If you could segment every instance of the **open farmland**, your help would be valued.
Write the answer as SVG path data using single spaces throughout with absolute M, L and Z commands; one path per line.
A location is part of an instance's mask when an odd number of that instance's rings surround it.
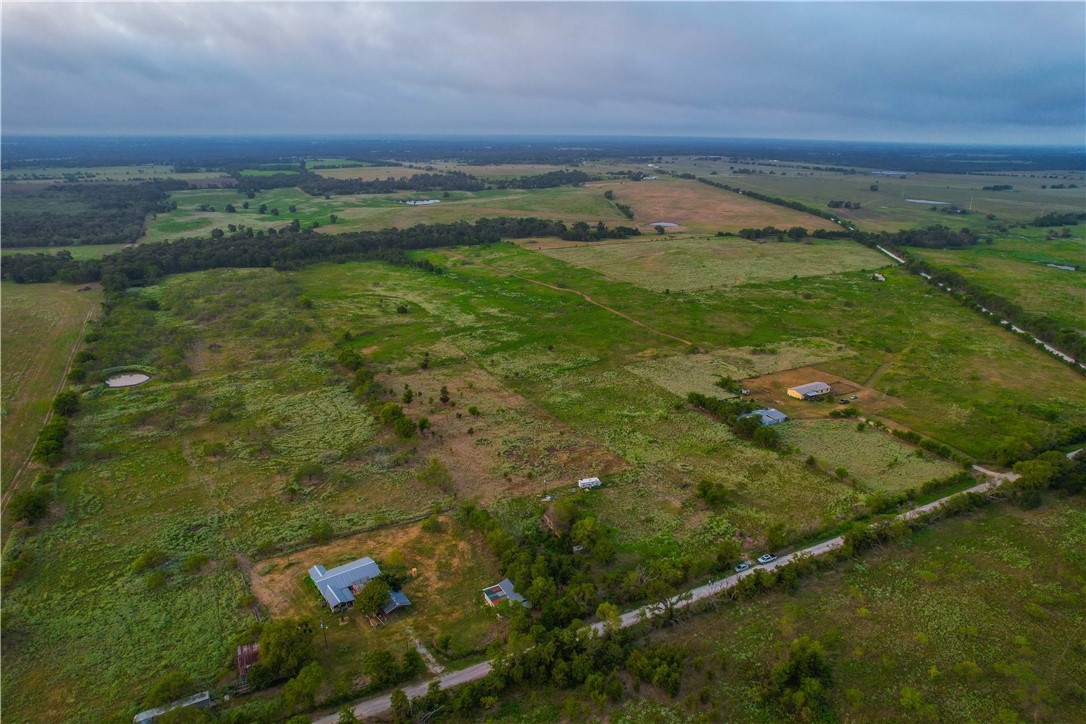
M 215 189 L 174 192 L 170 197 L 178 203 L 178 209 L 149 220 L 143 241 L 154 241 L 185 236 L 206 236 L 215 228 L 226 230 L 230 224 L 251 226 L 255 229 L 283 228 L 297 218 L 305 227 L 317 223 L 328 233 L 410 226 L 421 223 L 450 223 L 487 217 L 510 217 L 539 216 L 571 223 L 578 220 L 601 221 L 614 226 L 627 220 L 599 194 L 582 187 L 559 187 L 546 189 L 465 192 L 453 191 L 447 196 L 422 192 L 401 192 L 393 194 L 314 197 L 291 187 L 258 192 L 252 200 L 231 189 Z M 401 202 L 439 197 L 439 204 L 412 207 Z M 234 204 L 236 212 L 226 213 L 226 204 Z M 334 214 L 339 218 L 333 226 L 329 217 Z M 258 211 L 263 204 L 267 206 L 265 213 Z M 279 209 L 278 216 L 271 213 L 272 209 Z M 206 203 L 208 211 L 199 210 Z M 288 211 L 294 205 L 297 212 Z
M 996 236 L 993 244 L 957 250 L 918 249 L 913 252 L 919 257 L 961 274 L 972 282 L 1019 304 L 1029 313 L 1049 315 L 1069 327 L 1086 332 L 1086 274 L 1083 269 L 1086 264 L 1086 226 L 1070 227 L 1072 235 L 1069 239 L 1045 240 L 1046 229 L 1019 229 Z M 1065 265 L 1079 267 L 1078 271 L 1055 268 L 1049 264 Z
M 733 237 L 695 237 L 659 240 L 653 239 L 590 243 L 559 249 L 546 249 L 541 252 L 575 265 L 593 269 L 605 275 L 656 291 L 688 291 L 812 276 L 817 276 L 860 269 L 872 270 L 887 266 L 888 260 L 871 250 L 849 241 L 818 240 L 811 244 L 799 244 L 791 242 L 760 242 Z
M 613 192 L 615 202 L 630 205 L 635 215 L 633 221 L 645 230 L 651 231 L 651 225 L 656 222 L 669 222 L 694 232 L 738 231 L 742 228 L 772 226 L 785 229 L 795 226 L 801 226 L 809 230 L 838 228 L 827 220 L 784 207 L 769 204 L 690 180 L 662 177 L 654 181 L 611 181 L 592 183 L 585 186 L 601 194 L 609 190 Z
M 720 350 L 725 356 L 740 347 L 743 355 L 730 363 L 737 368 L 762 357 L 758 352 L 782 352 L 777 345 L 815 337 L 843 347 L 840 357 L 828 356 L 824 343 L 812 348 L 820 360 L 814 373 L 847 380 L 848 393 L 871 388 L 856 404 L 864 414 L 871 412 L 979 458 L 989 460 L 996 447 L 1011 438 L 1043 439 L 1045 435 L 1086 421 L 1086 393 L 1077 374 L 1048 355 L 1010 335 L 902 269 L 885 269 L 886 282 L 875 282 L 860 271 L 683 294 L 640 294 L 591 270 L 571 266 L 549 256 L 508 244 L 458 250 L 459 259 L 448 254 L 432 255 L 464 273 L 483 273 L 463 264 L 469 259 L 490 269 L 589 295 L 592 300 L 711 352 Z M 774 382 L 780 399 L 788 386 L 811 379 Z M 801 354 L 788 354 L 790 367 L 809 364 Z M 662 347 L 667 338 L 658 335 L 652 347 Z M 761 400 L 774 399 L 768 392 L 754 395 Z
M 995 215 L 1000 222 L 1027 222 L 1042 214 L 1055 211 L 1084 212 L 1086 208 L 1081 174 L 1060 174 L 1060 180 L 1006 173 L 986 175 L 973 174 L 913 173 L 896 175 L 872 174 L 875 169 L 857 169 L 855 175 L 812 170 L 805 171 L 778 165 L 741 164 L 725 161 L 697 161 L 679 158 L 673 167 L 676 172 L 687 172 L 736 187 L 797 201 L 819 208 L 826 208 L 830 200 L 860 202 L 860 209 L 835 209 L 841 218 L 850 220 L 864 231 L 893 231 L 904 228 L 937 224 L 983 228 L 987 225 L 986 215 Z M 936 205 L 913 202 L 908 199 L 933 201 L 972 211 L 969 215 L 941 214 Z M 983 186 L 1012 185 L 1014 189 L 1001 191 L 984 191 Z M 1056 183 L 1077 183 L 1078 188 L 1040 188 Z M 741 168 L 754 173 L 736 173 Z
M 887 433 L 866 427 L 860 432 L 854 420 L 821 420 L 817 421 L 789 421 L 776 427 L 785 443 L 796 446 L 802 455 L 813 456 L 834 471 L 842 468 L 873 491 L 894 493 L 917 487 L 931 479 L 948 477 L 958 471 L 959 467 L 909 446 Z
M 9 487 L 29 454 L 58 387 L 63 382 L 65 369 L 74 347 L 79 342 L 84 322 L 95 313 L 101 298 L 100 288 L 79 292 L 76 287 L 61 284 L 17 285 L 5 282 L 2 287 L 3 338 L 1 352 L 3 383 L 3 428 L 2 487 L 6 498 Z

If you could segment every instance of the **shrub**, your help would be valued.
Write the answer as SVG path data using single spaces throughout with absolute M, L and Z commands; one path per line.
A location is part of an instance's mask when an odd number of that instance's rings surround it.
M 129 568 L 132 573 L 140 573 L 162 565 L 168 560 L 167 554 L 163 551 L 157 549 L 153 549 L 142 554 L 135 559 Z
M 80 397 L 79 393 L 73 390 L 68 390 L 58 394 L 54 399 L 52 406 L 53 411 L 57 414 L 64 417 L 69 417 L 78 410 L 80 402 Z
M 9 501 L 8 508 L 13 520 L 23 520 L 32 523 L 46 516 L 52 496 L 50 490 L 46 488 L 36 488 L 15 493 Z
M 195 553 L 186 558 L 182 565 L 182 569 L 187 573 L 193 573 L 197 572 L 209 564 L 210 559 L 208 555 L 201 553 Z

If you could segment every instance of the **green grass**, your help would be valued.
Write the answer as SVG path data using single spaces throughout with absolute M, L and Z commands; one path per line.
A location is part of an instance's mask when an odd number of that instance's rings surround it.
M 6 247 L 0 250 L 0 257 L 15 254 L 32 254 L 43 253 L 52 255 L 62 251 L 68 252 L 73 259 L 80 260 L 98 258 L 107 254 L 115 253 L 129 246 L 125 244 L 104 244 L 102 245 L 85 245 L 54 247 Z
M 66 364 L 72 349 L 80 340 L 80 330 L 85 319 L 101 299 L 100 290 L 77 292 L 74 287 L 58 284 L 18 285 L 5 281 L 0 287 L 3 333 L 0 349 L 3 383 L 3 409 L 2 487 L 5 492 L 34 444 L 43 418 L 49 409 L 58 386 L 62 381 Z
M 221 177 L 222 173 L 217 171 L 205 172 L 175 172 L 172 166 L 151 164 L 139 166 L 37 167 L 29 167 L 3 171 L 2 178 L 3 183 L 36 181 L 45 182 L 55 182 L 71 177 L 81 180 L 106 181 L 137 181 L 167 178 L 190 180 Z
M 861 202 L 859 210 L 837 209 L 833 211 L 866 231 L 890 231 L 911 227 L 943 224 L 953 227 L 968 226 L 974 229 L 988 225 L 984 216 L 994 213 L 1000 221 L 1027 222 L 1047 211 L 1086 211 L 1081 174 L 1059 174 L 1073 178 L 1057 180 L 1010 174 L 966 175 L 921 173 L 898 176 L 876 176 L 863 169 L 854 175 L 768 166 L 737 165 L 726 161 L 714 162 L 679 159 L 671 170 L 692 173 L 719 182 L 824 208 L 830 200 Z M 909 198 L 944 202 L 976 212 L 965 217 L 931 211 L 930 205 L 907 202 Z M 986 192 L 983 187 L 995 184 L 1009 184 L 1015 187 L 1012 191 Z M 1078 183 L 1078 189 L 1041 189 L 1042 185 L 1058 184 Z M 737 174 L 730 167 L 759 169 L 765 173 Z M 878 184 L 879 191 L 870 191 L 871 184 Z
M 1029 313 L 1049 315 L 1071 328 L 1086 331 L 1083 311 L 1086 307 L 1086 275 L 1081 271 L 1070 271 L 1051 267 L 1046 264 L 1059 264 L 1083 267 L 1086 256 L 1086 226 L 1070 227 L 1072 238 L 1048 240 L 1044 237 L 1051 229 L 1024 228 L 997 235 L 993 244 L 957 250 L 913 250 L 918 256 L 959 273 L 985 288 L 1019 304 Z
M 917 487 L 928 480 L 946 477 L 958 471 L 959 467 L 925 453 L 918 457 L 917 451 L 889 434 L 869 428 L 858 432 L 855 420 L 821 420 L 817 421 L 789 421 L 775 427 L 785 444 L 797 446 L 802 456 L 812 455 L 833 471 L 843 467 L 862 484 L 873 491 L 894 493 Z
M 729 603 L 652 634 L 652 641 L 680 644 L 690 651 L 681 691 L 674 699 L 648 685 L 635 692 L 627 683 L 624 702 L 600 709 L 579 692 L 549 688 L 516 694 L 502 706 L 510 721 L 547 721 L 558 717 L 559 702 L 567 716 L 583 720 L 598 716 L 615 721 L 687 721 L 699 714 L 710 721 L 761 722 L 793 721 L 758 693 L 769 683 L 772 668 L 786 659 L 790 642 L 805 635 L 822 642 L 832 669 L 830 707 L 840 721 L 1075 721 L 1081 716 L 1086 676 L 1086 640 L 1081 636 L 1086 604 L 1081 590 L 1086 576 L 1086 499 L 1053 500 L 1037 510 L 1026 512 L 999 506 L 963 519 L 950 520 L 802 583 L 797 594 L 776 592 L 739 603 Z M 916 691 L 919 697 L 905 695 L 906 688 Z
M 860 269 L 872 270 L 886 266 L 888 261 L 869 249 L 848 241 L 819 241 L 809 244 L 771 242 L 763 244 L 739 238 L 695 237 L 663 240 L 652 239 L 588 244 L 559 249 L 546 249 L 541 252 L 571 264 L 596 270 L 608 277 L 626 281 L 656 291 L 687 291 L 803 277 L 817 276 Z

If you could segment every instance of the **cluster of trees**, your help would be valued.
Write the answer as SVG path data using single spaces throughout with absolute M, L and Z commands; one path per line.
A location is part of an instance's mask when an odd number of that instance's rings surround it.
M 1086 336 L 1048 315 L 1029 313 L 1019 304 L 987 289 L 955 271 L 936 266 L 927 261 L 909 258 L 907 266 L 913 272 L 927 274 L 930 283 L 944 285 L 955 291 L 963 303 L 976 308 L 986 310 L 996 317 L 1007 320 L 1015 325 L 1030 331 L 1033 335 L 1063 352 L 1076 360 L 1086 359 Z
M 777 228 L 773 226 L 767 226 L 762 228 L 745 228 L 740 230 L 737 235 L 742 238 L 752 240 L 762 238 L 775 238 L 779 241 L 791 240 L 792 241 L 798 241 L 808 237 L 809 233 L 806 228 L 796 226 L 786 230 Z
M 1058 226 L 1071 226 L 1076 225 L 1086 220 L 1086 213 L 1064 212 L 1052 212 L 1035 218 L 1031 223 L 1032 226 L 1044 228 Z
M 1014 186 L 1007 184 L 996 184 L 982 187 L 982 190 L 987 191 L 998 191 L 1013 190 Z
M 983 239 L 966 227 L 956 231 L 942 225 L 934 225 L 921 229 L 907 229 L 895 232 L 882 232 L 876 233 L 856 232 L 851 236 L 858 242 L 870 247 L 881 245 L 885 247 L 900 246 L 926 248 L 963 248 L 977 245 Z
M 761 447 L 769 449 L 780 449 L 781 443 L 779 433 L 771 426 L 762 425 L 759 417 L 744 417 L 742 416 L 757 409 L 757 405 L 751 402 L 738 399 L 725 400 L 711 397 L 695 392 L 690 392 L 687 396 L 687 402 L 708 412 L 716 418 L 730 427 L 737 437 L 750 441 Z
M 312 196 L 392 193 L 396 191 L 482 191 L 487 186 L 475 176 L 459 171 L 440 173 L 423 173 L 408 177 L 367 180 L 331 178 L 303 170 L 298 172 L 251 176 L 235 173 L 236 189 L 252 198 L 257 191 L 279 188 L 290 188 L 295 187 Z
M 419 225 L 403 229 L 355 232 L 334 235 L 314 233 L 311 229 L 255 231 L 248 227 L 218 239 L 190 238 L 144 244 L 96 259 L 74 260 L 70 254 L 18 254 L 6 257 L 2 269 L 3 277 L 18 282 L 31 283 L 57 280 L 78 283 L 100 280 L 107 292 L 155 283 L 165 275 L 217 268 L 258 268 L 295 269 L 317 262 L 367 259 L 427 267 L 425 262 L 412 263 L 404 252 L 446 246 L 490 244 L 505 238 L 525 238 L 535 236 L 555 236 L 572 239 L 621 238 L 625 235 L 640 235 L 640 230 L 624 227 L 589 226 L 579 221 L 572 232 L 564 223 L 530 217 L 486 219 L 449 224 Z
M 963 464 L 972 464 L 972 460 L 961 456 L 955 453 L 951 448 L 946 445 L 924 437 L 913 431 L 907 430 L 895 429 L 891 430 L 892 434 L 896 437 L 935 454 L 946 458 L 951 459 Z
M 44 190 L 29 192 L 5 193 L 5 202 L 1 212 L 5 247 L 25 247 L 133 243 L 143 235 L 145 219 L 150 214 L 165 212 L 176 208 L 176 203 L 169 200 L 169 192 L 191 187 L 188 183 L 177 181 L 156 181 L 136 184 L 79 184 L 51 186 Z
M 584 172 L 577 170 L 559 170 L 536 175 L 524 176 L 506 180 L 496 181 L 492 184 L 497 188 L 506 189 L 537 189 L 557 187 L 566 185 L 579 186 L 593 178 Z
M 856 202 L 837 200 L 832 200 L 827 203 L 827 207 L 833 209 L 839 208 L 852 209 L 857 209 L 861 208 L 861 202 Z
M 33 459 L 43 464 L 51 466 L 59 462 L 63 455 L 64 446 L 69 434 L 69 419 L 79 410 L 80 398 L 79 393 L 73 390 L 64 390 L 55 397 L 52 405 L 53 415 L 49 422 L 40 431 L 35 445 L 32 451 Z
M 609 227 L 600 220 L 594 227 L 585 222 L 579 221 L 574 223 L 569 228 L 559 232 L 558 236 L 564 240 L 577 241 L 595 241 L 607 239 L 621 239 L 641 235 L 641 231 L 636 228 L 621 226 Z

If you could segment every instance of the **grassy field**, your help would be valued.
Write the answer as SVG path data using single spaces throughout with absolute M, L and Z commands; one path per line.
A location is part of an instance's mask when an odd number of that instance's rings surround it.
M 737 231 L 743 228 L 773 226 L 786 229 L 797 225 L 811 230 L 838 227 L 827 220 L 787 208 L 758 201 L 694 181 L 665 177 L 653 181 L 610 181 L 587 184 L 586 188 L 602 193 L 608 190 L 613 192 L 615 202 L 632 206 L 635 224 L 649 231 L 655 222 L 668 222 L 695 232 Z
M 627 703 L 598 708 L 581 693 L 546 688 L 517 696 L 503 705 L 495 717 L 507 721 L 544 722 L 567 716 L 582 720 L 597 716 L 614 721 L 688 721 L 699 715 L 710 721 L 771 722 L 795 720 L 759 695 L 769 681 L 772 668 L 787 658 L 790 643 L 804 634 L 822 643 L 833 671 L 828 702 L 840 721 L 1077 721 L 1081 716 L 1086 665 L 1086 642 L 1080 634 L 1086 606 L 1081 587 L 1086 573 L 1086 501 L 1081 497 L 1055 501 L 1031 512 L 999 507 L 962 519 L 947 521 L 802 584 L 797 594 L 773 593 L 706 613 L 652 635 L 654 641 L 682 644 L 690 653 L 679 694 L 674 700 L 650 686 L 635 692 L 626 682 Z
M 1086 263 L 1086 226 L 1070 227 L 1071 238 L 1048 240 L 1044 237 L 1049 229 L 1022 228 L 996 236 L 993 244 L 958 250 L 913 250 L 917 256 L 953 270 L 989 290 L 1016 302 L 1030 313 L 1051 315 L 1069 327 L 1086 331 L 1086 274 L 1047 266 L 1053 264 L 1083 267 Z
M 811 244 L 780 242 L 761 243 L 735 237 L 695 237 L 660 240 L 651 238 L 613 242 L 587 243 L 565 248 L 540 250 L 546 254 L 573 265 L 593 269 L 608 277 L 621 280 L 656 291 L 690 291 L 802 277 L 817 276 L 861 269 L 872 270 L 887 266 L 888 260 L 871 250 L 849 241 L 817 241 Z
M 1017 174 L 965 175 L 924 173 L 893 175 L 872 175 L 868 169 L 859 169 L 855 175 L 764 165 L 677 159 L 667 170 L 692 173 L 723 183 L 825 208 L 830 200 L 860 202 L 861 209 L 836 209 L 841 216 L 854 222 L 861 230 L 878 231 L 936 224 L 977 228 L 986 225 L 985 216 L 993 213 L 1000 221 L 1027 222 L 1044 213 L 1055 211 L 1085 211 L 1086 207 L 1081 174 L 1070 174 L 1071 179 L 1049 179 Z M 910 202 L 906 199 L 935 201 L 973 210 L 973 215 L 957 216 L 931 211 L 932 204 Z M 1006 183 L 1015 187 L 1008 191 L 984 191 L 982 187 Z M 1078 189 L 1041 189 L 1057 183 L 1077 183 Z M 739 169 L 749 169 L 763 173 L 735 173 Z M 878 185 L 878 191 L 871 191 L 871 185 Z
M 872 412 L 983 459 L 1006 437 L 1022 436 L 1040 438 L 1052 430 L 1086 420 L 1086 392 L 1074 372 L 1029 345 L 1009 335 L 903 270 L 885 269 L 886 283 L 872 282 L 865 273 L 853 272 L 683 294 L 634 292 L 629 285 L 608 280 L 593 271 L 570 266 L 545 255 L 505 244 L 462 251 L 461 255 L 491 267 L 463 266 L 461 261 L 436 253 L 461 274 L 491 274 L 501 270 L 590 295 L 592 299 L 719 355 L 736 367 L 785 354 L 790 367 L 805 367 L 812 359 L 788 350 L 799 340 L 824 340 L 810 350 L 820 359 L 814 372 L 850 381 L 845 387 L 854 390 L 867 388 L 878 394 L 863 395 L 856 405 L 865 413 Z M 658 335 L 650 352 L 641 350 L 639 362 L 676 355 L 676 350 Z M 758 395 L 759 401 L 785 400 L 784 390 L 794 381 Z M 759 374 L 786 368 L 770 362 Z M 837 357 L 830 355 L 835 345 L 841 348 Z
M 0 250 L 0 257 L 15 254 L 34 254 L 38 253 L 55 254 L 61 251 L 66 251 L 71 254 L 72 258 L 78 260 L 97 258 L 107 254 L 114 253 L 129 246 L 125 244 L 104 244 L 100 245 L 83 245 L 56 247 L 6 247 Z
M 89 313 L 95 312 L 102 295 L 99 289 L 79 293 L 75 287 L 59 284 L 17 285 L 6 282 L 0 287 L 0 313 L 4 319 L 1 351 L 3 385 L 3 406 L 2 487 L 5 492 L 32 448 L 44 417 L 63 378 L 64 370 L 74 345 L 78 343 L 82 326 Z
M 948 477 L 961 469 L 956 465 L 914 449 L 887 433 L 869 428 L 859 431 L 854 420 L 823 420 L 819 421 L 789 421 L 776 427 L 784 443 L 798 447 L 800 454 L 813 456 L 832 470 L 845 469 L 862 484 L 873 491 L 894 493 L 917 487 L 930 479 Z
M 100 166 L 78 167 L 30 167 L 2 171 L 2 182 L 6 183 L 13 182 L 46 181 L 51 183 L 69 178 L 91 181 L 142 181 L 166 178 L 185 180 L 195 180 L 220 177 L 222 173 L 217 171 L 199 172 L 175 172 L 172 166 L 160 165 L 146 165 L 142 166 Z

